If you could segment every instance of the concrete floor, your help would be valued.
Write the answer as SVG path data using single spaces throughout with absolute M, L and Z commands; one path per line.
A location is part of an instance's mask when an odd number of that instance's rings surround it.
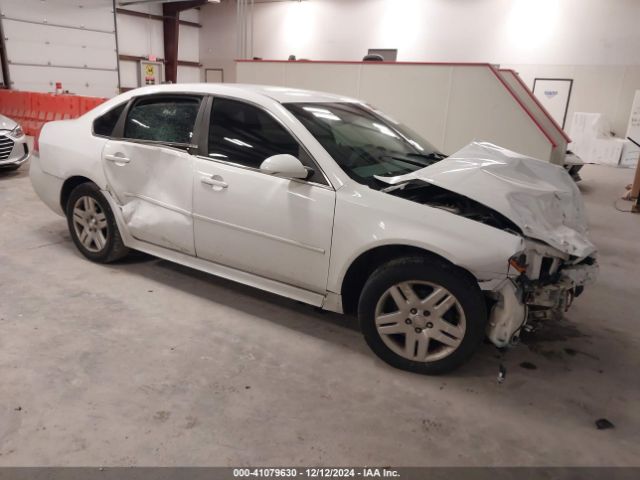
M 469 364 L 453 375 L 435 378 L 405 373 L 386 366 L 369 351 L 352 319 L 316 311 L 306 306 L 147 256 L 108 266 L 95 265 L 81 257 L 71 243 L 64 220 L 48 210 L 31 190 L 26 167 L 13 174 L 0 172 L 0 465 L 419 465 L 640 465 L 640 356 L 638 264 L 640 256 L 640 216 L 616 212 L 612 204 L 632 177 L 632 171 L 587 165 L 582 182 L 595 241 L 601 250 L 601 281 L 577 300 L 567 322 L 552 325 L 499 360 L 496 349 L 486 344 Z M 615 424 L 615 430 L 597 430 L 593 422 L 603 416 Z M 499 385 L 496 380 L 500 360 L 508 367 L 506 381 Z M 531 362 L 537 369 L 523 369 L 521 362 Z

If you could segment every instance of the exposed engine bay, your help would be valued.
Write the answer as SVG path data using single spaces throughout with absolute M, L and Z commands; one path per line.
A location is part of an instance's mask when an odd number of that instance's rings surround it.
M 393 189 L 389 193 L 411 201 L 442 209 L 454 214 L 518 235 L 522 235 L 520 228 L 502 214 L 476 201 L 462 195 L 419 180 L 414 180 Z

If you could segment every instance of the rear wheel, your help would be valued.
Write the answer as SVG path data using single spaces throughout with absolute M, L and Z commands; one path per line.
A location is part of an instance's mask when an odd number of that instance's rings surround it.
M 106 199 L 94 183 L 83 183 L 75 188 L 71 193 L 67 203 L 66 212 L 69 230 L 72 238 L 76 246 L 84 256 L 93 261 L 101 263 L 109 263 L 126 256 L 129 250 L 123 243 L 112 212 Z
M 360 298 L 358 314 L 362 330 L 368 345 L 384 361 L 397 368 L 423 374 L 438 374 L 453 370 L 466 361 L 475 351 L 483 339 L 486 323 L 486 308 L 482 294 L 477 284 L 463 272 L 443 262 L 418 257 L 398 259 L 381 266 L 374 272 L 366 283 Z

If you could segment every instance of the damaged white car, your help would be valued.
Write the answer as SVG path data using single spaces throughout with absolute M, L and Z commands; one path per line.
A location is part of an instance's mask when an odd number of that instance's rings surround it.
M 276 87 L 196 84 L 146 87 L 119 95 L 78 119 L 46 123 L 40 138 L 40 156 L 30 163 L 33 188 L 50 208 L 67 217 L 72 239 L 85 257 L 98 262 L 112 262 L 134 249 L 332 311 L 358 315 L 366 341 L 378 356 L 395 367 L 433 375 L 456 368 L 471 356 L 485 336 L 500 348 L 515 342 L 527 320 L 552 318 L 565 310 L 596 275 L 595 249 L 588 239 L 582 201 L 576 185 L 562 168 L 487 144 L 474 143 L 447 157 L 413 132 L 361 102 L 327 94 Z

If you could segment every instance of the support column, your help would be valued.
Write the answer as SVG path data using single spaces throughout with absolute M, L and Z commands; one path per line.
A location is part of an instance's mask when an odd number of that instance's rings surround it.
M 191 0 L 189 1 L 181 1 L 177 2 L 163 3 L 163 31 L 164 47 L 165 69 L 165 78 L 166 82 L 177 83 L 178 54 L 179 34 L 179 16 L 180 12 L 206 4 L 208 0 Z

